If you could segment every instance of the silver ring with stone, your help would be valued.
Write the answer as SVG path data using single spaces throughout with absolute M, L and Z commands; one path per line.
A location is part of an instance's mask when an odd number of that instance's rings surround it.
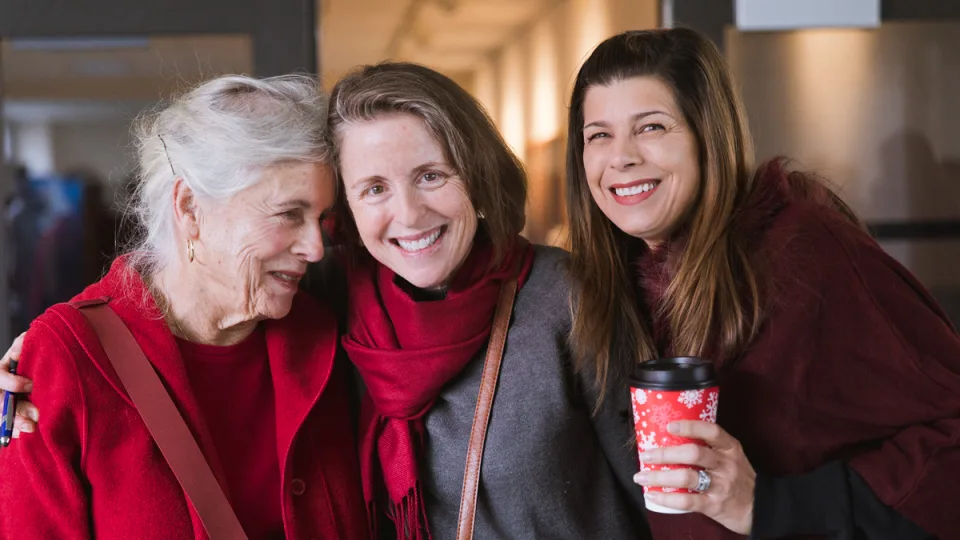
M 703 493 L 707 491 L 710 487 L 712 480 L 711 475 L 707 471 L 703 470 L 698 470 L 698 479 L 696 487 L 695 486 L 694 491 L 698 493 Z

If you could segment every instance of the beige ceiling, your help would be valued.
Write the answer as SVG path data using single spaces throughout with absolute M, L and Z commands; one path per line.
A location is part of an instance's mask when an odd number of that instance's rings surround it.
M 321 62 L 325 78 L 337 77 L 354 66 L 389 59 L 416 61 L 449 73 L 460 73 L 472 71 L 484 57 L 508 42 L 540 15 L 562 2 L 556 0 L 321 0 L 323 6 L 320 10 Z

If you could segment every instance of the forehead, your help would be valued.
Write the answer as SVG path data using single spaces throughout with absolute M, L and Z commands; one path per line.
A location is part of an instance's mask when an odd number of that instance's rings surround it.
M 410 114 L 400 113 L 392 113 L 378 116 L 369 120 L 348 123 L 342 129 L 340 154 L 342 168 L 356 173 L 378 169 L 402 169 L 406 166 L 415 167 L 427 161 L 444 162 L 444 153 L 442 145 L 428 128 L 422 119 Z
M 323 163 L 290 162 L 273 165 L 262 170 L 258 181 L 245 190 L 239 193 L 238 197 L 254 202 L 280 202 L 291 199 L 301 199 L 314 205 L 328 206 L 335 195 L 335 181 L 332 167 Z
M 630 116 L 640 113 L 658 110 L 675 116 L 677 112 L 676 100 L 672 89 L 658 77 L 638 76 L 614 81 L 606 85 L 593 85 L 586 91 L 584 101 L 584 119 L 586 124 L 595 121 L 613 121 L 622 116 Z

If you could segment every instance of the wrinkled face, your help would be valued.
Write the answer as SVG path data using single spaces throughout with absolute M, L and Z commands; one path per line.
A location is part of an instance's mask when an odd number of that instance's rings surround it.
M 665 240 L 682 224 L 695 204 L 699 192 L 700 175 L 696 137 L 680 111 L 671 89 L 659 79 L 652 77 L 633 77 L 603 86 L 593 86 L 586 91 L 584 102 L 583 157 L 586 176 L 593 199 L 601 210 L 619 229 L 650 244 L 656 244 Z
M 427 289 L 443 287 L 449 282 L 470 252 L 478 225 L 476 211 L 471 202 L 466 184 L 445 157 L 441 146 L 418 117 L 407 114 L 389 114 L 367 121 L 345 125 L 341 132 L 340 165 L 348 202 L 364 245 L 373 257 L 414 286 Z
M 264 170 L 258 182 L 224 201 L 199 201 L 199 242 L 203 251 L 198 253 L 202 283 L 216 303 L 232 313 L 242 313 L 245 319 L 280 319 L 288 314 L 300 280 L 309 262 L 319 261 L 324 253 L 320 228 L 322 213 L 333 204 L 335 196 L 335 181 L 332 169 L 327 165 L 308 163 L 290 163 L 277 165 Z

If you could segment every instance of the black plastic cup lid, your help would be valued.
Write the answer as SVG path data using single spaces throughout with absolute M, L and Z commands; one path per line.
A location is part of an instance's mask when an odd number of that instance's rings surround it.
M 631 385 L 637 388 L 669 390 L 683 390 L 708 388 L 717 385 L 715 370 L 712 361 L 694 357 L 679 357 L 675 358 L 664 358 L 648 361 L 637 366 L 631 380 Z

